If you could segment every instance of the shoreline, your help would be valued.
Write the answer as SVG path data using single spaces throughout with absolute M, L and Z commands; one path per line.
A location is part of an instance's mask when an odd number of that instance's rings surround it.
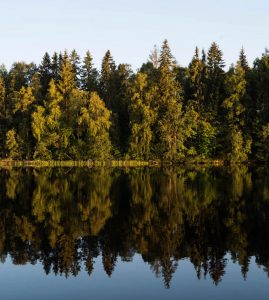
M 227 161 L 218 159 L 206 159 L 204 160 L 191 160 L 171 162 L 170 161 L 150 160 L 146 161 L 140 160 L 109 160 L 105 161 L 91 160 L 63 160 L 65 161 L 57 160 L 0 160 L 0 168 L 3 167 L 86 167 L 90 168 L 95 167 L 127 167 L 125 168 L 134 167 L 151 167 L 172 166 L 176 166 L 199 165 L 222 166 L 231 164 Z M 250 162 L 240 163 L 241 164 L 249 164 Z

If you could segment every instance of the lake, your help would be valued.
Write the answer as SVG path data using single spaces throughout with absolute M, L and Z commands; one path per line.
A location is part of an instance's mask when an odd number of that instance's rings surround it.
M 128 299 L 255 299 L 269 299 L 269 170 L 263 166 L 253 167 L 239 165 L 227 167 L 129 168 L 17 168 L 0 170 L 0 270 L 1 290 L 0 295 L 2 299 Z

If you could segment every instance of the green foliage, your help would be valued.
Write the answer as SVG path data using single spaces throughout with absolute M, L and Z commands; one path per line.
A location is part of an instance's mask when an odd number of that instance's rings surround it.
M 15 159 L 19 159 L 20 157 L 20 147 L 16 132 L 13 128 L 12 130 L 9 130 L 6 135 L 6 149 L 8 158 Z
M 82 61 L 76 51 L 50 54 L 45 53 L 39 66 L 33 63 L 15 62 L 8 72 L 4 66 L 0 66 L 0 159 L 8 156 L 18 159 L 64 160 L 91 159 L 122 159 L 179 161 L 217 159 L 227 160 L 231 162 L 242 162 L 250 159 L 268 161 L 268 144 L 266 130 L 269 119 L 269 53 L 267 49 L 261 56 L 255 60 L 253 68 L 249 65 L 242 47 L 237 64 L 225 72 L 222 52 L 216 43 L 212 43 L 207 53 L 196 48 L 192 60 L 187 68 L 178 65 L 172 53 L 167 40 L 164 40 L 160 52 L 156 45 L 145 64 L 135 73 L 128 64 L 116 64 L 109 50 L 103 58 L 100 72 L 94 67 L 92 55 L 88 50 Z
M 153 95 L 153 91 L 149 89 L 148 84 L 148 78 L 146 74 L 142 73 L 138 73 L 136 76 L 130 92 L 131 96 L 131 103 L 129 108 L 130 114 L 130 122 L 131 130 L 129 152 L 131 156 L 136 159 L 149 159 L 151 151 L 151 145 L 153 136 L 152 127 L 155 116 L 155 113 L 152 107 Z
M 104 102 L 100 98 L 96 92 L 92 92 L 89 97 L 89 101 L 87 106 L 81 108 L 80 115 L 78 118 L 78 124 L 80 127 L 80 131 L 84 132 L 83 145 L 82 150 L 83 148 L 84 159 L 94 159 L 105 160 L 110 158 L 111 150 L 111 144 L 109 136 L 109 130 L 111 126 L 111 120 L 110 122 L 111 113 L 105 106 Z
M 251 151 L 251 145 L 252 141 L 250 139 L 244 140 L 242 132 L 237 128 L 236 128 L 231 131 L 229 138 L 231 147 L 228 157 L 232 163 L 241 163 L 247 161 L 248 157 L 248 155 Z

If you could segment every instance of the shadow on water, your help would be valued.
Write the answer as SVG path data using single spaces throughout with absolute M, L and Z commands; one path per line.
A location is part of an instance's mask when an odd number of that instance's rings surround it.
M 22 169 L 0 170 L 0 257 L 3 264 L 9 254 L 14 265 L 41 262 L 46 274 L 53 273 L 68 276 L 75 276 L 84 268 L 90 276 L 94 270 L 94 260 L 101 255 L 104 271 L 111 277 L 119 259 L 131 262 L 134 255 L 139 253 L 155 275 L 162 277 L 165 287 L 170 288 L 173 275 L 181 259 L 188 258 L 194 266 L 198 278 L 209 276 L 214 284 L 218 284 L 223 278 L 227 264 L 227 254 L 240 265 L 242 275 L 246 280 L 251 257 L 255 257 L 256 264 L 261 267 L 269 276 L 269 172 L 266 168 L 251 169 L 245 166 L 236 166 L 228 168 L 221 167 L 180 169 L 151 169 L 147 168 L 129 169 L 34 169 Z

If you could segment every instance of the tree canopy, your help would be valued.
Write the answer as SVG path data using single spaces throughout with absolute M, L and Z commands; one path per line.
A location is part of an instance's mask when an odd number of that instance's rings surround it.
M 100 71 L 94 66 L 92 54 L 88 50 L 83 58 L 74 49 L 70 54 L 66 51 L 58 53 L 45 53 L 39 65 L 33 63 L 15 62 L 8 71 L 1 66 L 0 79 L 0 159 L 57 159 L 68 160 L 87 159 L 104 160 L 113 158 L 148 160 L 152 159 L 174 161 L 217 159 L 240 163 L 250 160 L 268 161 L 269 91 L 269 50 L 265 50 L 261 57 L 255 60 L 253 66 L 248 62 L 244 47 L 240 50 L 237 63 L 226 69 L 222 51 L 217 43 L 213 42 L 207 51 L 196 48 L 192 59 L 188 67 L 183 67 L 178 64 L 166 39 L 160 49 L 155 45 L 147 61 L 135 73 L 127 63 L 116 64 L 110 50 L 105 53 Z

